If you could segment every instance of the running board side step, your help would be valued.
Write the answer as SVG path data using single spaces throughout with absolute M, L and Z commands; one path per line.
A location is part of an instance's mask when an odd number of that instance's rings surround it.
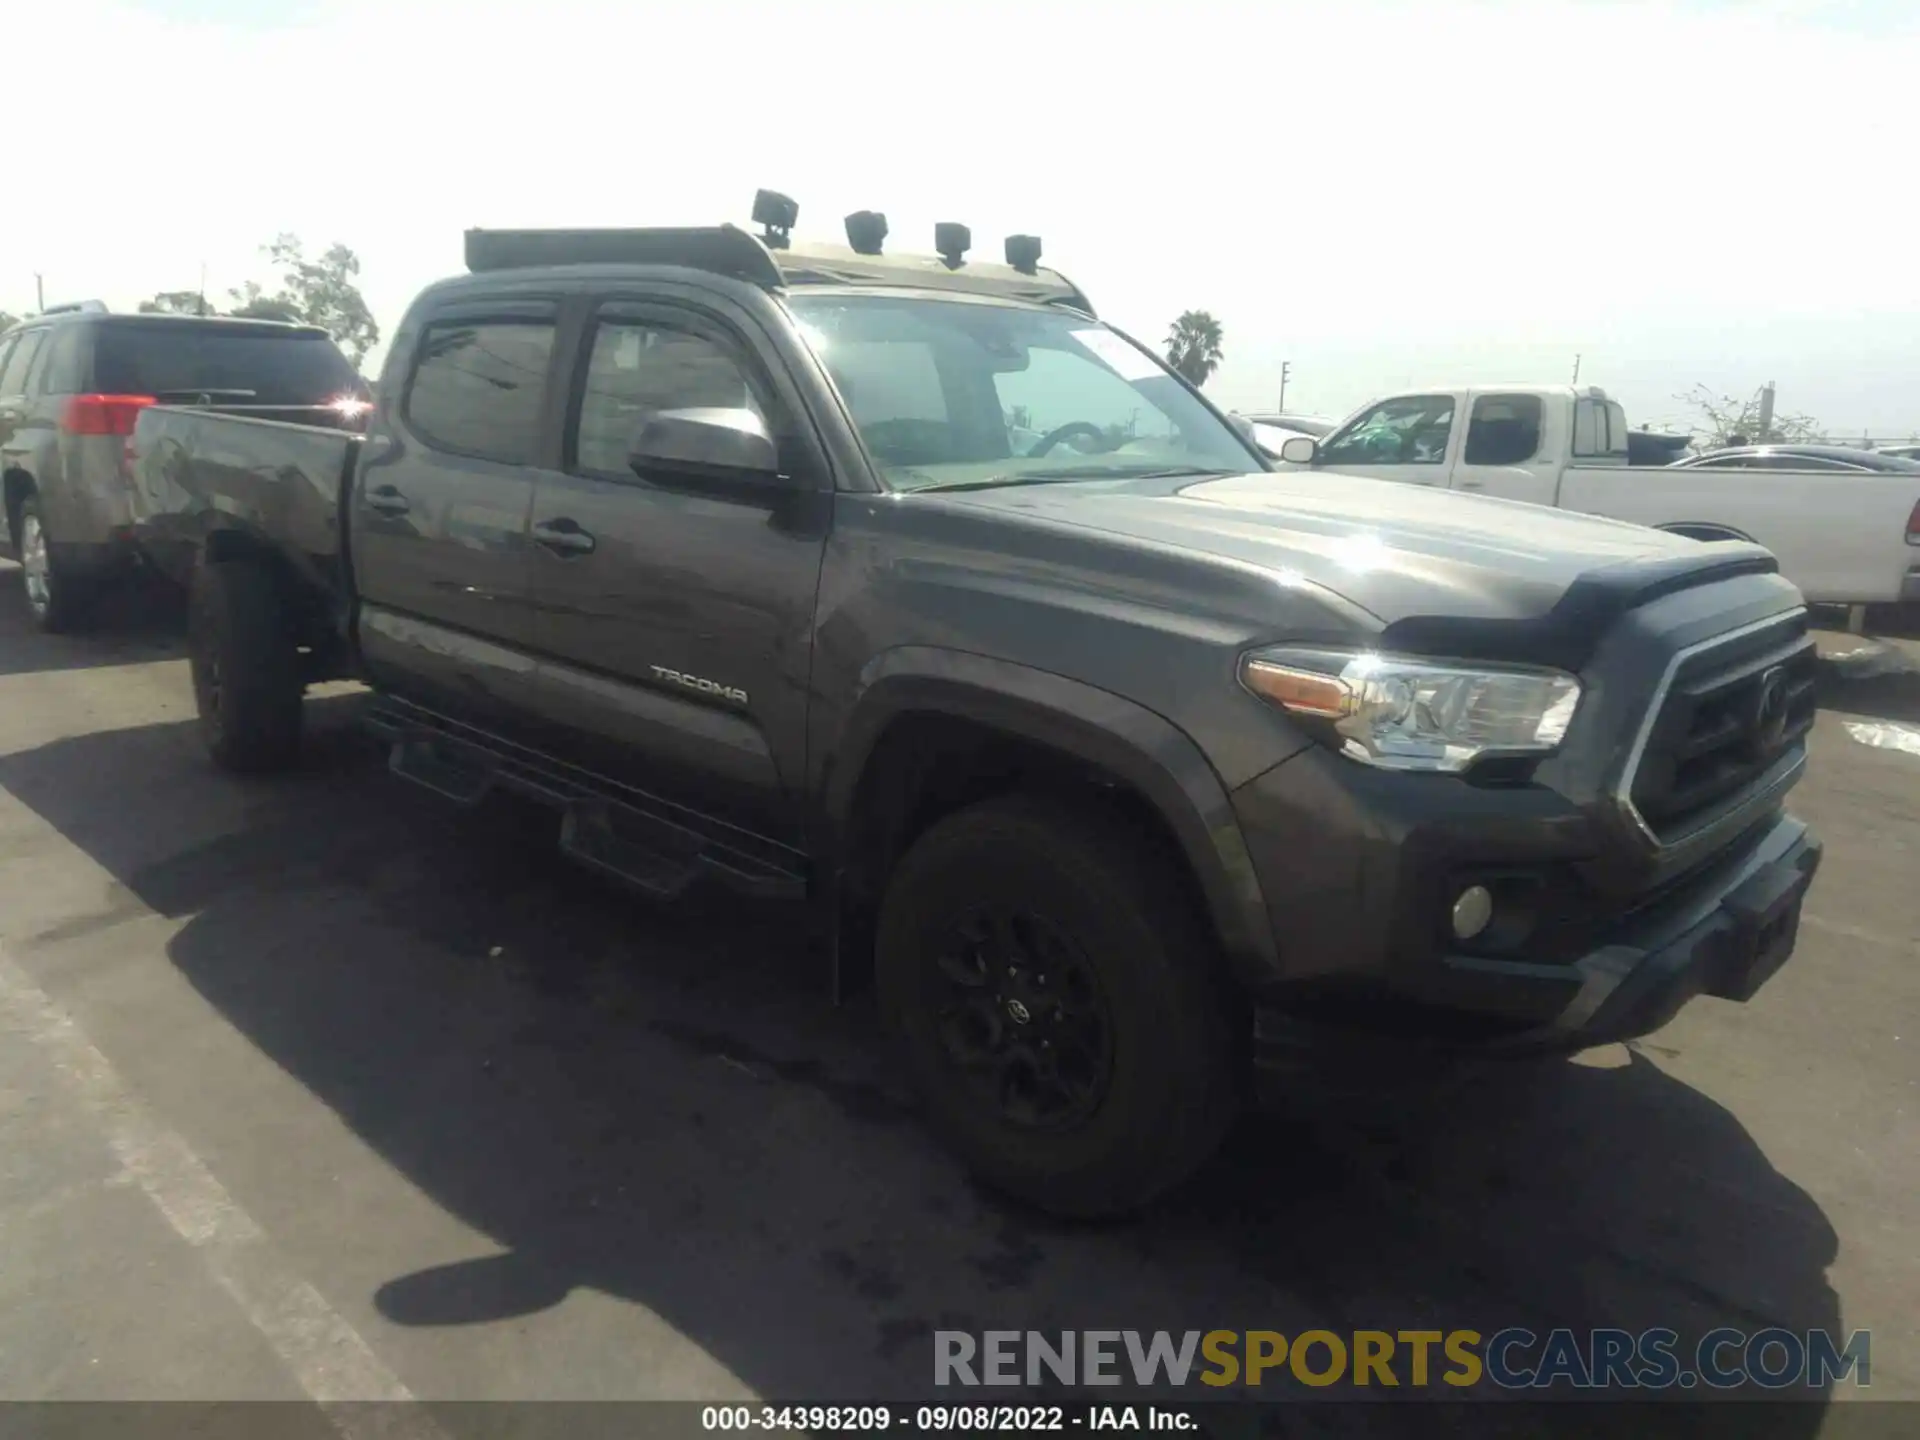
M 477 806 L 493 788 L 493 769 L 447 756 L 432 737 L 404 734 L 393 741 L 389 761 L 389 771 L 398 777 L 412 781 L 463 807 Z
M 675 899 L 703 879 L 716 881 L 736 893 L 762 899 L 803 900 L 809 891 L 799 857 L 761 838 L 740 831 L 741 843 L 733 845 L 676 818 L 663 803 L 520 747 L 494 742 L 475 731 L 446 722 L 419 707 L 393 701 L 377 703 L 367 723 L 391 744 L 389 770 L 462 807 L 476 806 L 497 788 L 549 805 L 561 812 L 560 847 L 568 857 L 654 898 Z
M 684 894 L 703 873 L 698 853 L 676 855 L 651 849 L 619 833 L 607 802 L 576 801 L 563 809 L 559 842 L 562 852 L 573 860 L 658 899 L 672 899 Z

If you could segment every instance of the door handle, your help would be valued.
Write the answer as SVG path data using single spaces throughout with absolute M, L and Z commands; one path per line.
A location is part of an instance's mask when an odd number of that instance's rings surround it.
M 381 485 L 368 493 L 365 502 L 368 507 L 384 515 L 397 516 L 407 514 L 411 507 L 404 495 L 391 485 Z
M 1476 479 L 1465 479 L 1458 482 L 1458 488 L 1464 490 L 1478 490 L 1484 488 L 1484 481 Z
M 596 544 L 595 538 L 569 517 L 560 517 L 535 524 L 530 531 L 537 543 L 562 556 L 592 553 Z

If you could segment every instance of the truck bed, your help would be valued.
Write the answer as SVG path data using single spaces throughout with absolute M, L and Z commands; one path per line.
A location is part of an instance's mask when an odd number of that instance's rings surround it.
M 343 607 L 349 591 L 341 507 L 363 437 L 343 430 L 156 405 L 142 412 L 127 448 L 136 542 L 154 566 L 184 584 L 198 553 L 213 531 L 233 532 L 239 544 L 251 540 L 276 553 L 335 607 Z
M 1781 570 L 1814 603 L 1885 603 L 1908 598 L 1909 573 L 1920 569 L 1920 549 L 1907 543 L 1907 527 L 1920 499 L 1920 475 L 1749 469 L 1730 470 L 1660 467 L 1591 467 L 1575 465 L 1561 473 L 1559 507 L 1657 527 L 1697 525 L 1723 528 L 1767 547 L 1779 559 Z

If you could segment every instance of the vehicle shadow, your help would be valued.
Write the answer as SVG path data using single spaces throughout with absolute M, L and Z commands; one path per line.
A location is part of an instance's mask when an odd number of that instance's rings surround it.
M 489 1237 L 500 1253 L 392 1275 L 371 1298 L 388 1320 L 411 1327 L 475 1325 L 533 1315 L 587 1289 L 642 1303 L 763 1396 L 926 1399 L 938 1329 L 1308 1330 L 1671 1327 L 1690 1340 L 1717 1326 L 1839 1330 L 1840 1310 L 1825 1277 L 1837 1237 L 1816 1203 L 1772 1166 L 1734 1116 L 1636 1052 L 1612 1068 L 1559 1063 L 1490 1072 L 1416 1102 L 1322 1105 L 1305 1093 L 1289 1113 L 1248 1120 L 1200 1179 L 1140 1219 L 1100 1226 L 1057 1224 L 977 1191 L 922 1132 L 880 1058 L 868 1006 L 831 1007 L 791 911 L 698 897 L 666 909 L 633 901 L 556 857 L 550 818 L 509 804 L 461 813 L 388 778 L 347 697 L 314 704 L 314 739 L 302 772 L 249 786 L 241 827 L 211 834 L 191 816 L 193 791 L 239 783 L 211 774 L 178 724 L 77 737 L 0 759 L 0 783 L 81 846 L 148 908 L 188 920 L 169 944 L 170 961 L 223 1016 L 436 1204 Z M 1314 1426 L 1339 1433 L 1430 1435 L 1436 1417 L 1424 1407 L 1366 1405 Z M 1825 1408 L 1821 1393 L 1790 1392 L 1811 1403 L 1740 1412 L 1740 1435 L 1814 1436 Z M 1642 1411 L 1635 1434 L 1681 1433 Z
M 1844 714 L 1903 722 L 1920 722 L 1920 650 L 1910 643 L 1886 641 L 1864 641 L 1852 650 L 1823 658 L 1815 679 L 1820 707 Z
M 0 559 L 0 676 L 63 670 L 93 669 L 174 659 L 184 655 L 185 605 L 181 592 L 156 578 L 142 579 L 116 587 L 104 595 L 84 631 L 69 635 L 48 635 L 38 632 L 29 617 L 19 566 Z

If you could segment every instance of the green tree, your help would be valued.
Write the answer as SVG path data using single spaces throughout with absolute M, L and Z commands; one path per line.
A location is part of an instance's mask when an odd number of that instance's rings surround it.
M 1188 311 L 1182 313 L 1170 328 L 1166 342 L 1168 364 L 1196 387 L 1203 385 L 1217 369 L 1224 357 L 1222 324 L 1207 311 Z
M 1740 444 L 1779 443 L 1807 443 L 1821 440 L 1826 433 L 1821 423 L 1805 414 L 1783 414 L 1776 410 L 1764 436 L 1761 432 L 1761 398 L 1758 392 L 1744 400 L 1721 394 L 1702 384 L 1696 384 L 1690 391 L 1674 397 L 1694 411 L 1697 421 L 1692 428 L 1701 449 L 1711 449 Z
M 304 317 L 296 303 L 285 295 L 273 296 L 267 295 L 259 284 L 250 281 L 241 289 L 228 292 L 237 303 L 229 313 L 234 317 L 278 321 L 288 323 L 304 323 Z
M 197 316 L 214 314 L 213 310 L 199 291 L 161 291 L 138 306 L 139 313 L 189 315 Z
M 325 328 L 357 367 L 380 338 L 380 330 L 356 284 L 361 262 L 350 248 L 336 242 L 317 259 L 308 259 L 299 237 L 283 232 L 264 251 L 280 270 L 280 289 L 271 294 L 252 281 L 242 289 L 230 292 L 237 305 L 232 314 L 250 317 L 292 320 Z

